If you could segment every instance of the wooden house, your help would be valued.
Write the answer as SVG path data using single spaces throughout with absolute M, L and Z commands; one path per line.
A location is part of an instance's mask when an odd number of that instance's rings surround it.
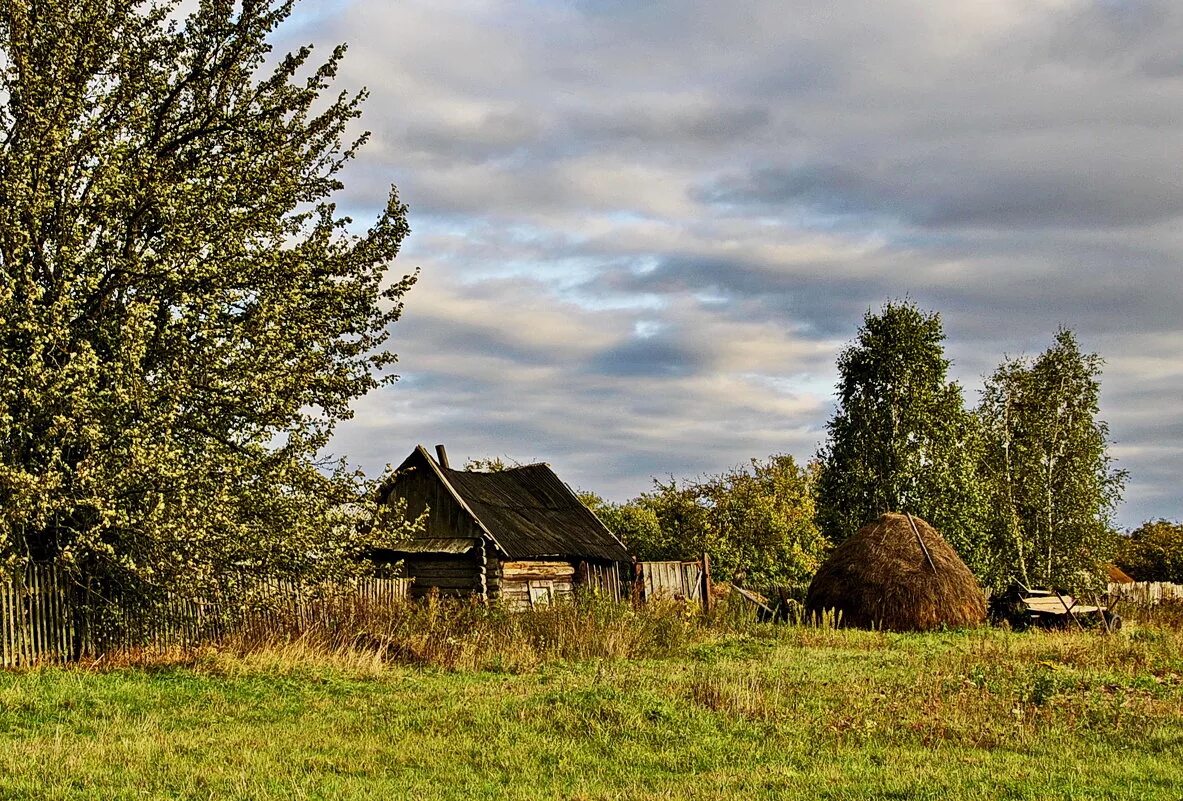
M 382 488 L 382 502 L 405 501 L 409 517 L 427 513 L 425 529 L 396 548 L 378 552 L 375 557 L 388 561 L 403 560 L 407 576 L 414 579 L 410 592 L 413 599 L 434 592 L 448 596 L 471 596 L 491 600 L 502 599 L 513 608 L 526 608 L 571 595 L 579 585 L 594 588 L 620 599 L 622 577 L 629 575 L 630 557 L 622 542 L 589 510 L 546 464 L 535 464 L 493 472 L 451 470 L 443 446 L 437 446 L 438 460 L 419 445 Z

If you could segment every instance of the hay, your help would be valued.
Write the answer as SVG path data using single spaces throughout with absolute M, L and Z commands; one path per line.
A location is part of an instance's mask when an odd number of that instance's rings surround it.
M 905 514 L 888 513 L 862 528 L 835 549 L 813 578 L 806 600 L 806 610 L 812 616 L 819 616 L 827 610 L 839 610 L 843 625 L 899 631 L 921 631 L 944 627 L 960 627 L 976 625 L 984 621 L 986 613 L 985 598 L 979 583 L 950 545 L 926 522 L 914 515 L 915 530 Z

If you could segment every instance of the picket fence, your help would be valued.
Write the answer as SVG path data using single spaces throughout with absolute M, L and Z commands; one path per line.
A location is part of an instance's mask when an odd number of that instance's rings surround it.
M 215 641 L 232 633 L 261 634 L 279 632 L 283 627 L 299 630 L 318 623 L 326 624 L 365 607 L 387 606 L 407 600 L 409 579 L 360 577 L 332 585 L 308 586 L 281 579 L 255 580 L 236 597 L 216 601 L 168 596 L 153 601 L 96 599 L 60 569 L 46 565 L 30 565 L 8 578 L 0 578 L 0 667 L 66 662 L 129 650 L 185 648 Z
M 42 662 L 66 662 L 77 650 L 76 614 L 70 601 L 72 594 L 69 584 L 63 581 L 59 571 L 49 566 L 31 566 L 7 580 L 0 579 L 0 665 L 9 666 Z
M 1144 604 L 1154 604 L 1166 601 L 1183 599 L 1183 584 L 1163 582 L 1136 582 L 1132 583 L 1109 583 L 1109 592 L 1111 596 L 1121 598 L 1129 603 Z

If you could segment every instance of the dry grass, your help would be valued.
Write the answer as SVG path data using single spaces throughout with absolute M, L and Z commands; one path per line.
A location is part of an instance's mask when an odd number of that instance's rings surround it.
M 1161 734 L 1183 725 L 1183 633 L 1178 629 L 1135 625 L 1113 637 L 1102 632 L 1014 632 L 986 629 L 920 636 L 788 626 L 781 630 L 776 645 L 801 649 L 771 651 L 766 659 L 733 662 L 722 671 L 715 660 L 687 675 L 683 695 L 702 707 L 736 719 L 766 723 L 798 718 L 838 742 L 917 743 L 929 748 L 941 744 L 980 749 L 1035 748 L 1044 737 L 1082 737 L 1096 734 L 1161 745 Z M 826 670 L 802 663 L 802 658 L 834 663 Z M 847 662 L 855 653 L 861 665 Z
M 1179 631 L 1183 630 L 1183 599 L 1171 599 L 1155 604 L 1120 604 L 1116 607 L 1116 611 L 1125 620 L 1146 628 L 1153 628 Z
M 694 607 L 675 602 L 650 604 L 638 609 L 592 597 L 522 613 L 509 611 L 500 606 L 453 600 L 430 599 L 420 604 L 370 605 L 344 599 L 339 605 L 322 605 L 315 619 L 294 619 L 271 613 L 263 625 L 247 626 L 215 643 L 191 649 L 141 650 L 109 655 L 91 663 L 91 667 L 192 666 L 205 670 L 248 671 L 264 668 L 281 672 L 317 661 L 352 672 L 375 675 L 388 664 L 456 671 L 527 672 L 554 661 L 575 662 L 599 659 L 630 660 L 676 655 L 692 645 L 724 634 L 748 630 L 755 625 L 739 610 L 728 611 L 727 604 L 709 621 Z

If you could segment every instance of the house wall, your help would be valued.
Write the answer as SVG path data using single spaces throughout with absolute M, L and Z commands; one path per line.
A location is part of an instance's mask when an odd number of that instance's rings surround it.
M 484 566 L 484 596 L 491 600 L 503 599 L 510 609 L 527 609 L 542 604 L 571 598 L 577 586 L 586 584 L 617 600 L 622 596 L 616 565 L 597 566 L 557 560 L 528 560 L 502 561 L 494 554 L 488 554 Z M 481 595 L 481 569 L 482 547 L 463 555 L 424 554 L 407 556 L 405 564 L 408 577 L 415 579 L 410 590 L 410 598 L 421 598 L 436 590 L 440 596 L 456 596 Z
M 500 562 L 498 594 L 510 608 L 523 609 L 572 597 L 576 582 L 576 568 L 575 563 L 564 561 L 522 560 Z
M 477 553 L 462 555 L 410 555 L 405 560 L 405 566 L 408 577 L 414 579 L 410 589 L 410 597 L 414 599 L 422 598 L 435 590 L 442 596 L 467 596 L 480 591 L 479 560 Z
M 499 598 L 501 593 L 502 583 L 501 567 L 503 563 L 497 554 L 495 549 L 491 546 L 486 549 L 486 581 L 487 597 L 491 600 L 495 600 Z
M 430 467 L 420 460 L 414 465 L 414 469 L 400 476 L 393 488 L 390 497 L 392 502 L 396 499 L 406 500 L 406 516 L 412 520 L 427 511 L 428 515 L 422 536 L 426 538 L 479 538 L 483 535 L 480 529 L 446 489 Z
M 392 489 L 389 501 L 405 500 L 407 517 L 413 519 L 427 512 L 424 529 L 421 536 L 425 538 L 467 538 L 481 540 L 483 535 L 479 528 L 441 483 L 429 465 L 418 459 L 409 466 L 415 468 L 402 474 Z M 412 598 L 421 598 L 436 590 L 442 596 L 482 595 L 487 586 L 482 586 L 481 566 L 486 553 L 483 545 L 466 554 L 412 554 L 405 558 L 406 575 L 414 580 L 409 593 Z

